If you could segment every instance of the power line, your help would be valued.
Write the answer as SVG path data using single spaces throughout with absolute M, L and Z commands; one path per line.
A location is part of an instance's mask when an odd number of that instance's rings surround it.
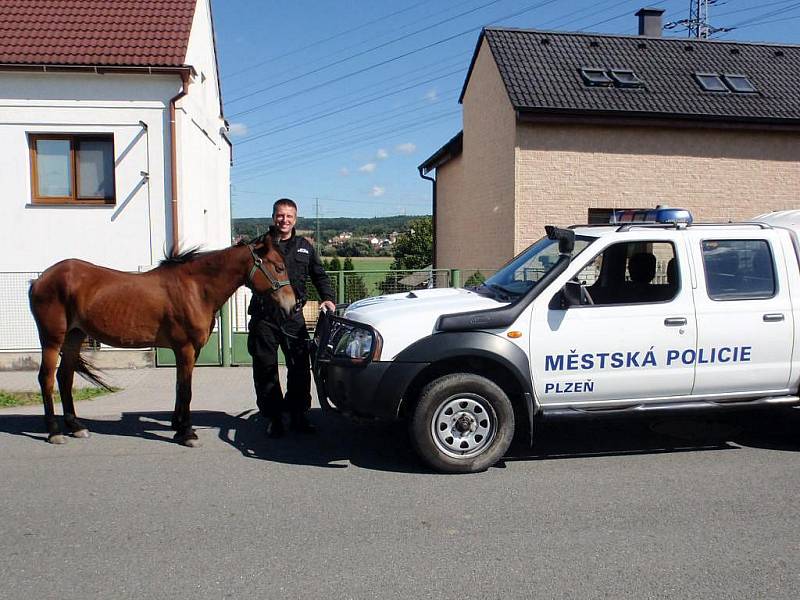
M 441 104 L 442 100 L 432 101 L 425 98 L 396 107 L 391 116 L 387 118 L 385 112 L 376 113 L 367 117 L 361 117 L 354 121 L 349 121 L 328 129 L 315 131 L 314 133 L 286 140 L 278 145 L 261 148 L 259 152 L 247 155 L 245 159 L 236 161 L 236 166 L 242 166 L 264 157 L 264 152 L 275 151 L 284 152 L 289 149 L 293 149 L 307 141 L 312 140 L 316 141 L 322 136 L 343 130 L 352 131 L 371 127 L 377 122 L 385 123 L 390 120 L 413 112 L 418 114 L 421 110 Z M 443 95 L 461 90 L 460 86 L 441 91 Z M 395 112 L 399 108 L 406 108 L 411 107 L 406 110 Z M 420 104 L 425 105 L 422 109 L 418 108 Z
M 482 29 L 481 25 L 444 38 L 371 65 L 295 92 L 228 116 L 232 118 L 251 113 L 265 107 L 297 96 L 343 80 L 407 57 Z M 553 3 L 558 0 L 543 0 L 516 12 L 497 19 L 489 24 L 494 24 L 517 17 L 530 11 Z
M 373 91 L 383 85 L 389 83 L 395 86 L 402 86 L 413 83 L 429 82 L 431 76 L 444 71 L 449 71 L 440 77 L 444 79 L 466 69 L 464 57 L 471 53 L 460 52 L 456 55 L 452 55 L 443 60 L 439 67 L 427 71 L 420 75 L 418 67 L 412 71 L 372 83 L 371 85 L 356 89 L 340 95 L 326 97 L 325 102 L 329 109 L 308 115 L 308 117 L 324 114 L 330 109 L 330 105 L 336 101 L 356 96 L 365 100 L 365 92 L 370 92 L 366 98 L 381 94 Z M 290 112 L 267 119 L 248 124 L 248 129 L 252 129 L 263 125 L 270 124 L 274 127 L 274 121 L 287 117 L 296 117 L 299 108 L 294 107 Z M 405 80 L 404 75 L 413 74 L 412 78 Z M 390 87 L 387 92 L 395 88 Z
M 373 139 L 387 135 L 387 133 L 374 134 L 367 137 L 356 141 L 346 146 L 337 148 L 323 154 L 314 153 L 312 157 L 307 160 L 302 160 L 302 158 L 294 158 L 295 162 L 291 167 L 297 167 L 304 166 L 343 152 Z M 278 171 L 285 170 L 286 167 L 278 167 L 276 168 L 269 168 L 263 172 L 250 174 L 245 177 L 237 179 L 237 182 L 249 181 L 254 178 L 273 173 Z M 435 120 L 427 120 L 419 126 L 402 130 L 402 134 L 410 133 L 427 128 L 435 121 L 440 121 L 451 117 L 447 115 Z M 391 136 L 387 139 L 397 138 L 400 135 Z
M 266 59 L 233 72 L 226 75 L 223 79 L 231 78 L 264 65 L 298 53 L 325 43 L 370 26 L 398 15 L 412 10 L 420 6 L 429 4 L 429 1 L 421 1 L 405 8 L 393 12 L 364 23 L 358 26 L 351 28 L 328 37 L 294 49 L 280 55 Z
M 306 77 L 366 54 L 434 28 L 497 3 L 502 0 L 490 0 L 490 1 L 454 16 L 429 25 L 410 33 L 393 39 L 338 60 L 328 63 L 317 68 L 284 80 L 261 89 L 233 98 L 228 101 L 229 104 L 235 103 L 258 94 L 271 90 L 286 84 Z
M 382 94 L 374 98 L 351 104 L 348 106 L 324 113 L 320 115 L 299 120 L 284 126 L 276 128 L 260 134 L 246 138 L 237 143 L 241 145 L 288 129 L 343 112 L 350 109 L 368 104 L 375 101 L 389 97 L 444 78 L 460 71 L 461 69 L 447 75 L 433 78 L 395 91 Z
M 344 54 L 356 48 L 361 47 L 377 39 L 385 39 L 386 33 L 382 32 L 372 36 L 366 37 L 355 43 L 333 51 L 326 53 L 326 58 L 330 59 L 336 56 Z M 298 68 L 296 65 L 289 68 L 270 75 L 272 79 L 276 79 L 297 72 Z M 440 15 L 450 13 L 454 10 L 454 6 L 448 6 L 446 9 L 426 14 L 426 18 L 431 19 Z M 413 23 L 409 23 L 393 28 L 392 32 L 405 30 L 418 22 L 414 21 Z M 260 82 L 240 87 L 241 91 L 251 90 L 258 86 Z M 476 0 L 468 0 L 473 3 Z
M 354 138 L 345 138 L 345 140 L 337 140 L 335 144 L 320 148 L 316 148 L 313 152 L 285 156 L 278 160 L 268 160 L 264 163 L 251 164 L 238 171 L 234 171 L 237 175 L 241 175 L 243 171 L 248 173 L 254 169 L 266 168 L 271 171 L 275 169 L 276 165 L 303 159 L 309 156 L 315 156 L 321 158 L 323 154 L 327 157 L 331 151 L 343 152 L 353 147 L 388 135 L 415 131 L 431 124 L 459 114 L 460 110 L 456 109 L 450 111 L 408 122 L 398 126 L 397 124 L 390 128 L 358 135 Z M 405 128 L 419 123 L 423 127 L 411 128 Z
M 576 31 L 585 31 L 590 28 L 594 27 L 629 16 L 629 12 L 627 10 L 626 12 L 591 24 L 583 27 Z M 663 4 L 668 0 L 663 0 L 653 3 L 648 3 L 648 6 L 653 8 Z

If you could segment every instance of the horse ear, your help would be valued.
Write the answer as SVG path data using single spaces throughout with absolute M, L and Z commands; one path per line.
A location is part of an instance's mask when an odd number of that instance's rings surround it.
M 268 235 L 272 240 L 276 244 L 279 238 L 279 232 L 277 228 L 273 225 L 270 225 L 268 233 Z

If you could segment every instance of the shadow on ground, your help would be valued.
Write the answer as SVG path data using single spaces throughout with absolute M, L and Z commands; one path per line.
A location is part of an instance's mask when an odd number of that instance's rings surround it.
M 553 420 L 537 424 L 535 446 L 531 449 L 520 439 L 515 443 L 504 462 L 702 451 L 726 451 L 744 447 L 791 451 L 800 451 L 800 410 L 771 413 L 740 413 L 719 418 L 689 417 L 640 420 Z M 235 415 L 214 411 L 197 411 L 192 414 L 195 428 L 217 430 L 219 439 L 235 448 L 246 458 L 326 468 L 346 468 L 351 465 L 374 470 L 398 472 L 426 472 L 411 450 L 405 426 L 400 423 L 378 422 L 353 422 L 337 415 L 326 415 L 317 409 L 310 411 L 310 420 L 319 427 L 315 435 L 287 433 L 286 437 L 276 440 L 265 438 L 265 422 L 251 410 Z M 131 437 L 175 445 L 169 425 L 171 412 L 126 412 L 117 420 L 81 419 L 94 435 Z M 0 432 L 25 437 L 46 443 L 42 416 L 0 415 Z

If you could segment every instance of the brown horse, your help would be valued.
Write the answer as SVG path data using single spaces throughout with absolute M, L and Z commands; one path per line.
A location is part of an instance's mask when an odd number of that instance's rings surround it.
M 197 436 L 191 426 L 190 410 L 192 373 L 197 356 L 209 337 L 214 324 L 214 315 L 239 286 L 246 284 L 256 293 L 266 294 L 279 305 L 285 315 L 297 309 L 296 299 L 272 230 L 268 234 L 249 244 L 240 244 L 220 251 L 200 252 L 195 249 L 166 258 L 156 269 L 142 273 L 124 273 L 75 259 L 64 260 L 48 268 L 31 286 L 29 292 L 31 310 L 38 328 L 42 351 L 39 377 L 49 442 L 59 444 L 65 441 L 54 413 L 53 396 L 54 378 L 59 352 L 61 356 L 57 377 L 67 432 L 75 437 L 88 437 L 87 427 L 76 418 L 72 394 L 73 377 L 75 372 L 102 386 L 108 387 L 80 354 L 80 348 L 87 335 L 107 345 L 126 348 L 160 347 L 172 349 L 175 354 L 177 375 L 176 400 L 172 421 L 176 441 L 188 446 L 198 446 Z

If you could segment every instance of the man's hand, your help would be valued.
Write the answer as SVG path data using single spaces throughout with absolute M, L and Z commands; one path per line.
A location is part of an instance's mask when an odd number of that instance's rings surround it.
M 331 312 L 331 313 L 335 312 L 336 308 L 335 304 L 331 301 L 329 300 L 325 300 L 327 301 L 323 301 L 320 305 L 320 310 L 324 312 Z

